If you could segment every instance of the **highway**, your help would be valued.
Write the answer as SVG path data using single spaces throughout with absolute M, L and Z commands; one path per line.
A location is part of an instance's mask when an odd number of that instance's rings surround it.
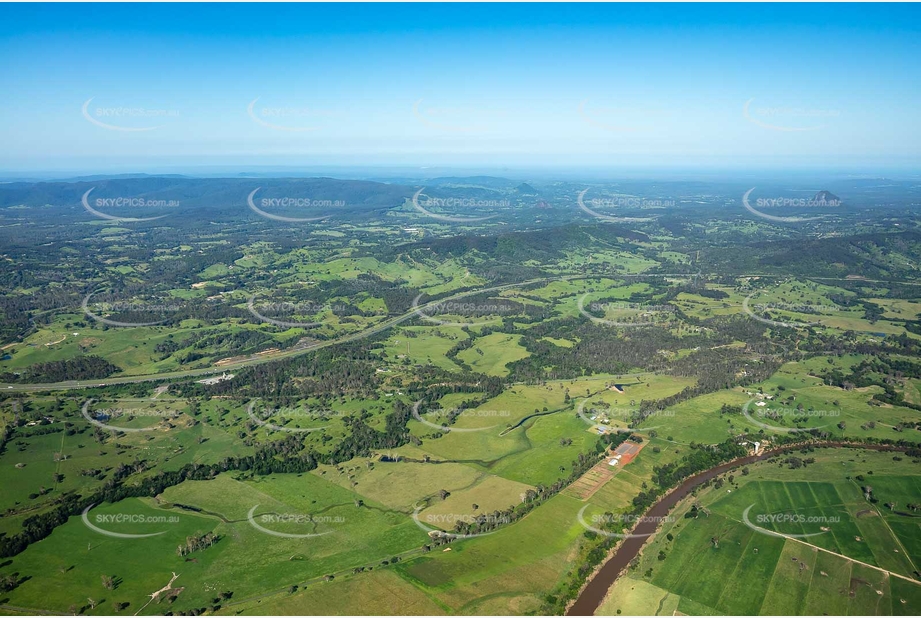
M 398 316 L 390 318 L 370 328 L 334 339 L 318 342 L 305 346 L 293 348 L 269 355 L 253 356 L 220 366 L 142 375 L 114 377 L 95 380 L 69 381 L 53 383 L 9 384 L 0 384 L 0 390 L 7 392 L 37 392 L 82 389 L 113 385 L 177 380 L 230 372 L 246 367 L 273 362 L 306 354 L 327 347 L 358 340 L 377 334 L 412 318 L 425 310 L 437 307 L 446 302 L 474 295 L 499 291 L 528 285 L 566 280 L 572 280 L 597 277 L 599 275 L 561 275 L 465 291 L 427 303 Z
M 255 356 L 219 366 L 143 375 L 126 376 L 85 381 L 68 381 L 55 383 L 7 384 L 0 383 L 0 390 L 7 392 L 37 392 L 81 389 L 112 385 L 177 380 L 211 375 L 238 370 L 245 367 L 273 362 L 302 355 L 319 349 L 368 337 L 381 332 L 410 319 L 424 310 L 435 308 L 446 302 L 474 295 L 499 291 L 528 285 L 561 281 L 598 278 L 661 277 L 684 277 L 696 275 L 691 273 L 593 273 L 576 275 L 560 275 L 465 291 L 433 301 L 395 317 L 390 318 L 370 328 L 334 339 L 314 343 L 307 346 L 293 348 L 269 355 Z M 767 274 L 734 275 L 739 278 L 752 277 L 772 278 L 780 276 Z M 812 277 L 818 280 L 848 280 L 843 278 Z

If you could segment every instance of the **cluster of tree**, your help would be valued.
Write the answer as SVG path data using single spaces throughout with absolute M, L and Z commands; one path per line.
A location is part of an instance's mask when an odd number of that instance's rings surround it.
M 0 592 L 10 592 L 29 579 L 29 577 L 21 577 L 18 571 L 12 573 L 0 574 Z
M 177 385 L 178 394 L 185 397 L 235 396 L 242 399 L 256 397 L 275 399 L 294 398 L 351 396 L 369 398 L 374 397 L 380 382 L 375 370 L 381 362 L 367 342 L 375 340 L 366 338 L 358 342 L 350 342 L 319 349 L 310 354 L 297 356 L 268 364 L 246 367 L 236 372 L 234 379 L 213 385 L 202 385 L 194 382 Z
M 916 275 L 911 265 L 921 259 L 921 233 L 909 231 L 902 233 L 876 232 L 845 237 L 803 238 L 757 242 L 738 243 L 723 247 L 714 247 L 701 252 L 701 267 L 708 272 L 739 274 L 758 272 L 805 278 L 824 277 L 838 278 L 851 274 L 858 274 L 869 279 L 899 279 L 912 280 Z M 892 252 L 907 256 L 906 262 L 897 264 L 889 256 Z
M 37 363 L 29 366 L 20 372 L 0 374 L 0 382 L 48 383 L 75 380 L 90 380 L 106 378 L 122 369 L 97 355 L 82 355 L 70 359 Z
M 29 294 L 22 295 L 7 293 L 0 295 L 0 341 L 20 341 L 38 327 L 47 323 L 52 317 L 54 312 L 65 308 L 79 306 L 82 297 L 75 282 L 67 284 L 67 280 L 73 273 L 67 270 L 47 270 L 47 263 L 44 269 L 34 271 L 21 265 L 14 269 L 0 269 L 0 289 L 6 290 L 29 289 Z M 57 285 L 48 285 L 53 282 Z
M 910 360 L 897 358 L 885 354 L 881 354 L 873 358 L 864 359 L 851 367 L 850 371 L 846 373 L 836 366 L 820 374 L 826 384 L 849 390 L 856 388 L 863 388 L 876 385 L 882 388 L 883 392 L 874 394 L 871 400 L 884 404 L 903 407 L 921 411 L 921 406 L 905 400 L 903 392 L 896 390 L 895 386 L 909 378 L 914 379 L 921 378 L 921 365 Z
M 587 319 L 566 318 L 538 324 L 528 329 L 520 340 L 520 344 L 528 350 L 529 356 L 507 365 L 510 372 L 508 380 L 535 383 L 555 379 L 569 379 L 601 373 L 623 373 L 637 367 L 652 371 L 666 368 L 667 361 L 658 351 L 696 345 L 694 341 L 681 342 L 678 337 L 663 328 L 651 327 L 626 330 L 594 324 Z M 578 341 L 571 348 L 564 348 L 547 341 L 547 337 Z
M 185 543 L 177 547 L 177 554 L 181 557 L 185 556 L 193 552 L 205 549 L 211 547 L 222 538 L 220 535 L 210 532 L 199 535 L 188 536 Z

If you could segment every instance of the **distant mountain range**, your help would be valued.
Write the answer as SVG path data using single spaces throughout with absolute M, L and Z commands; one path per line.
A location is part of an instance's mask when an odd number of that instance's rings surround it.
M 369 211 L 396 207 L 412 196 L 414 189 L 408 186 L 356 180 L 339 180 L 330 178 L 280 179 L 192 178 L 180 176 L 142 176 L 89 178 L 74 182 L 14 182 L 0 185 L 0 208 L 19 206 L 81 206 L 82 197 L 88 190 L 92 190 L 92 199 L 113 198 L 176 201 L 182 209 L 189 208 L 222 210 L 246 205 L 249 194 L 259 188 L 258 199 L 290 198 L 344 203 L 343 211 Z

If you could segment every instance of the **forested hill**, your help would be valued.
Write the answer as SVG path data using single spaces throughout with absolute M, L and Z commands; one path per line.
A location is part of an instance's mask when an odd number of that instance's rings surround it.
M 514 232 L 492 235 L 468 235 L 429 239 L 396 247 L 393 252 L 402 252 L 418 250 L 427 250 L 441 257 L 459 256 L 469 251 L 477 251 L 495 258 L 518 261 L 555 259 L 563 256 L 565 251 L 580 248 L 627 246 L 628 241 L 645 242 L 650 240 L 645 234 L 615 225 L 593 226 L 572 224 L 554 228 L 531 231 Z
M 409 186 L 366 181 L 325 178 L 283 179 L 192 178 L 169 176 L 114 178 L 73 182 L 17 182 L 0 185 L 0 208 L 20 206 L 42 207 L 47 205 L 82 210 L 81 199 L 85 192 L 92 189 L 91 198 L 139 198 L 151 200 L 177 201 L 182 212 L 191 209 L 217 211 L 245 206 L 247 197 L 254 190 L 259 188 L 258 198 L 299 198 L 320 201 L 344 202 L 349 210 L 379 210 L 402 205 L 405 199 L 411 197 L 414 190 Z
M 755 273 L 797 275 L 819 277 L 860 277 L 870 279 L 892 279 L 901 280 L 917 278 L 921 270 L 921 232 L 908 231 L 900 233 L 878 233 L 841 237 L 764 242 L 700 250 L 701 267 L 708 271 L 738 274 Z

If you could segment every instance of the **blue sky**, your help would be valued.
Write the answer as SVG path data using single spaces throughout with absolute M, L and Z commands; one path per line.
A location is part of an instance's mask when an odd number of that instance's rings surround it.
M 131 171 L 202 166 L 437 165 L 633 166 L 885 168 L 916 169 L 921 161 L 921 35 L 921 9 L 916 5 L 623 5 L 480 4 L 426 5 L 213 5 L 11 5 L 0 5 L 0 74 L 2 81 L 0 171 L 80 170 Z

